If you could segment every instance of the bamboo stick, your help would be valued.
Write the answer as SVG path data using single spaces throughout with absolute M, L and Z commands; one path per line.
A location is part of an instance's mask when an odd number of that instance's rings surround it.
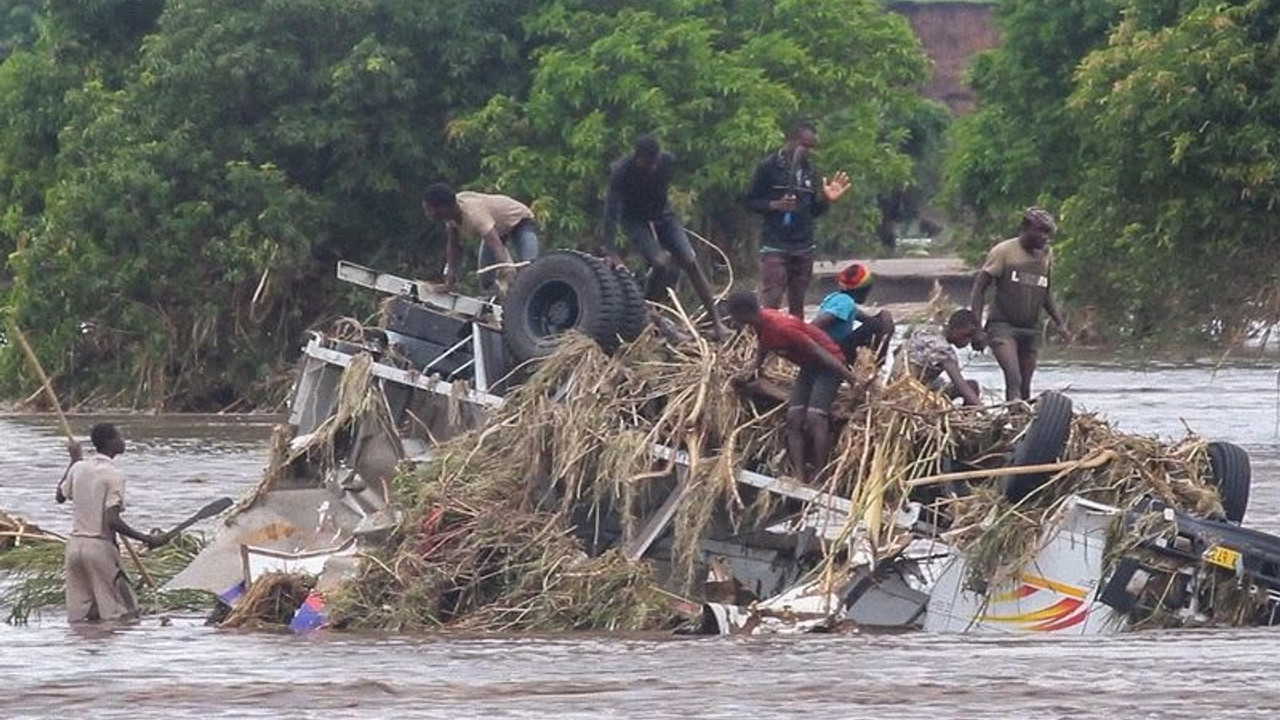
M 1029 474 L 1097 468 L 1115 459 L 1116 453 L 1111 450 L 1105 450 L 1077 460 L 1031 465 L 1014 466 L 985 470 L 964 471 L 940 474 L 909 480 L 907 486 L 911 488 L 959 480 L 979 479 L 1022 475 Z
M 55 410 L 63 431 L 70 442 L 76 442 L 75 437 L 48 376 L 24 333 L 15 321 L 11 320 L 10 325 L 13 333 L 31 366 L 39 378 L 46 394 Z M 143 564 L 129 539 L 121 535 L 119 539 L 145 582 L 154 592 L 156 588 L 154 580 Z

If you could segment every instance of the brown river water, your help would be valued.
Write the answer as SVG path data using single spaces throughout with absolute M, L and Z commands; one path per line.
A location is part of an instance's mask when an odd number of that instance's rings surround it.
M 126 628 L 70 629 L 56 609 L 26 627 L 0 626 L 0 719 L 21 718 L 735 718 L 1112 718 L 1273 718 L 1280 715 L 1280 685 L 1275 668 L 1280 631 L 1268 629 L 1164 631 L 1085 639 L 943 636 L 918 633 L 770 638 L 679 638 L 662 635 L 458 636 L 387 636 L 320 633 L 309 637 L 214 630 L 192 616 L 162 627 L 154 618 Z M 1280 376 L 1273 367 L 1046 365 L 1037 376 L 1037 389 L 1064 389 L 1084 408 L 1101 413 L 1128 431 L 1176 439 L 1189 428 L 1207 437 L 1239 443 L 1252 453 L 1255 486 L 1245 524 L 1280 534 Z M 142 527 L 168 526 L 219 495 L 238 496 L 253 487 L 264 461 L 272 417 L 127 416 L 117 418 L 131 444 L 120 464 L 129 477 L 129 516 Z M 70 515 L 51 500 L 53 486 L 66 464 L 57 426 L 49 416 L 0 416 L 0 505 L 54 530 L 66 530 Z M 997 373 L 988 358 L 978 358 L 966 370 L 989 388 L 997 387 Z M 75 418 L 78 431 L 99 418 Z

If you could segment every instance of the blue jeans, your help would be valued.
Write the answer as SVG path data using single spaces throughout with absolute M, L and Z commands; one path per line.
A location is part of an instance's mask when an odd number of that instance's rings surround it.
M 502 241 L 516 260 L 523 262 L 530 262 L 538 256 L 538 240 L 536 223 L 531 220 L 527 220 L 520 223 L 506 236 L 502 237 Z M 477 268 L 483 268 L 497 263 L 499 259 L 486 243 L 481 240 L 478 253 Z M 478 277 L 482 288 L 488 289 L 494 284 L 493 272 L 481 272 Z
M 647 300 L 663 302 L 667 301 L 667 288 L 674 286 L 679 280 L 681 264 L 694 262 L 694 253 L 687 235 L 675 213 L 667 212 L 661 219 L 653 221 L 622 221 L 622 229 L 630 243 L 644 258 L 649 267 L 649 273 L 646 282 L 645 295 Z M 657 263 L 658 256 L 664 250 L 673 256 L 664 266 Z

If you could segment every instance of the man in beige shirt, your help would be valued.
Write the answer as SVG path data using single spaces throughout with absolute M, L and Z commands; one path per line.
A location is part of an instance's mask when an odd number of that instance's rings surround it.
M 1004 374 L 1007 400 L 1030 399 L 1031 380 L 1037 364 L 1041 332 L 1040 313 L 1044 309 L 1064 340 L 1068 337 L 1065 323 L 1053 299 L 1050 286 L 1052 253 L 1049 243 L 1051 235 L 1057 230 L 1052 214 L 1039 207 L 1029 207 L 1024 213 L 1019 235 L 993 246 L 975 280 L 971 297 L 971 310 L 977 318 L 982 319 L 987 289 L 995 285 L 994 300 L 986 320 L 985 330 L 993 353 Z
M 478 271 L 498 263 L 508 265 L 514 262 L 510 251 L 513 247 L 522 262 L 530 262 L 538 256 L 537 226 L 531 208 L 507 196 L 464 191 L 456 192 L 447 184 L 432 184 L 423 192 L 422 209 L 426 216 L 445 225 L 447 236 L 445 290 L 451 292 L 455 289 L 461 266 L 463 237 L 481 239 L 477 262 Z M 493 281 L 491 272 L 480 272 L 480 279 L 482 288 L 489 288 Z M 509 280 L 515 272 L 510 267 L 499 271 L 504 280 Z
M 57 488 L 55 497 L 60 504 L 70 499 L 73 503 L 73 528 L 66 547 L 66 603 L 69 622 L 76 623 L 99 620 L 114 621 L 137 618 L 138 605 L 132 588 L 123 570 L 116 534 L 135 539 L 153 548 L 165 544 L 170 538 L 164 533 L 143 534 L 127 525 L 121 517 L 124 506 L 124 478 L 114 465 L 113 458 L 125 451 L 124 441 L 117 428 L 111 424 L 101 423 L 92 428 L 91 439 L 97 453 L 81 460 L 79 445 L 74 442 L 68 446 L 73 464 Z

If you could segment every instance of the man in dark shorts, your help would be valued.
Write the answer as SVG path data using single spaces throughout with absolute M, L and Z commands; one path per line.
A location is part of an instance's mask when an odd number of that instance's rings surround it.
M 1060 336 L 1068 340 L 1066 326 L 1053 299 L 1050 286 L 1052 253 L 1049 243 L 1051 235 L 1057 230 L 1052 214 L 1039 207 L 1030 207 L 1024 213 L 1018 237 L 1003 241 L 992 248 L 975 279 L 971 299 L 971 309 L 976 318 L 983 318 L 986 290 L 995 284 L 994 302 L 986 319 L 985 330 L 990 347 L 1004 374 L 1007 400 L 1030 399 L 1032 377 L 1036 367 L 1042 330 L 1039 325 L 1041 308 L 1047 313 Z
M 676 160 L 671 153 L 662 151 L 658 142 L 652 135 L 643 135 L 636 140 L 632 154 L 616 162 L 611 170 L 603 223 L 604 252 L 611 263 L 617 266 L 623 265 L 614 242 L 619 223 L 631 245 L 641 253 L 649 267 L 645 290 L 646 300 L 665 301 L 668 289 L 678 281 L 681 268 L 687 274 L 711 318 L 716 338 L 727 335 L 717 314 L 710 284 L 700 267 L 682 224 L 669 205 L 668 193 Z
M 812 122 L 800 121 L 792 126 L 782 149 L 763 159 L 757 167 L 751 186 L 744 199 L 747 208 L 764 216 L 760 253 L 761 301 L 766 308 L 780 308 L 785 294 L 790 314 L 802 318 L 806 292 L 812 276 L 814 245 L 814 221 L 848 190 L 850 183 L 847 173 L 840 171 L 829 182 L 820 176 L 811 163 L 811 156 L 818 143 L 818 133 Z
M 855 263 L 843 269 L 837 276 L 837 283 L 841 289 L 824 297 L 811 323 L 823 329 L 840 345 L 847 363 L 852 365 L 855 361 L 857 348 L 865 348 L 874 353 L 877 368 L 883 364 L 895 327 L 891 314 L 885 309 L 873 315 L 863 309 L 873 285 L 872 275 L 865 264 Z
M 735 379 L 739 384 L 757 377 L 766 358 L 773 351 L 800 367 L 787 413 L 788 451 L 797 481 L 806 482 L 812 477 L 807 459 L 811 460 L 813 471 L 819 471 L 826 465 L 830 448 L 830 409 L 842 380 L 858 381 L 850 369 L 842 362 L 840 349 L 825 331 L 798 318 L 774 309 L 762 308 L 754 294 L 747 292 L 737 292 L 725 299 L 728 311 L 735 324 L 754 327 L 759 342 L 753 369 Z M 807 448 L 812 448 L 812 454 L 806 458 Z

